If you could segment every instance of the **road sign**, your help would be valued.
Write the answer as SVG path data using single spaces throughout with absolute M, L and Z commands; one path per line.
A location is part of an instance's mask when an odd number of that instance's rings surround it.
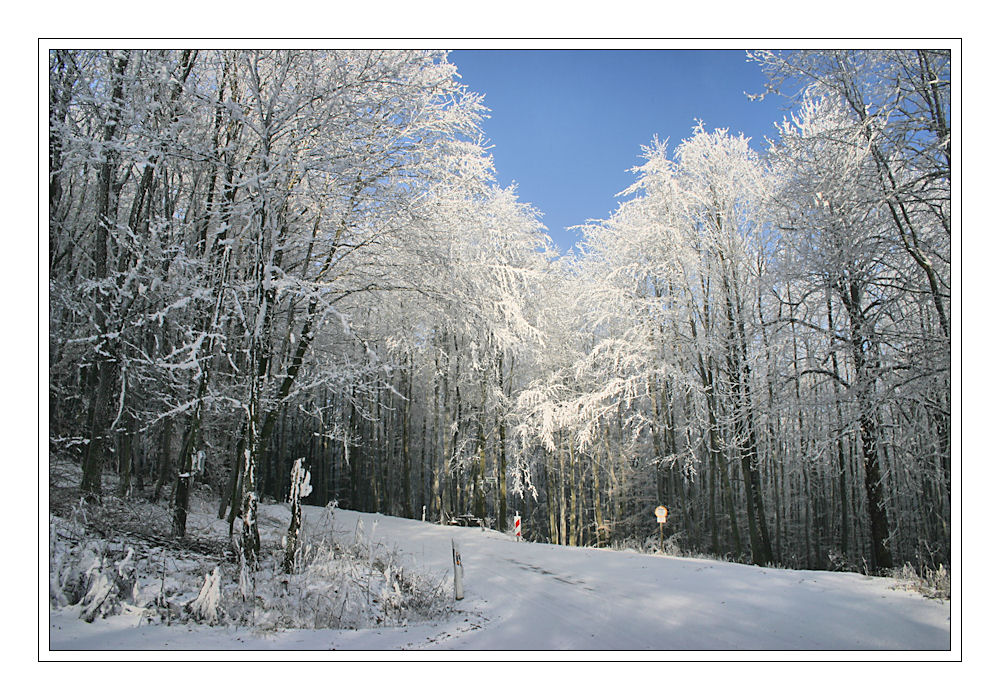
M 521 518 L 518 512 L 515 517 L 514 524 L 515 533 L 516 539 L 521 540 Z
M 668 513 L 668 509 L 664 506 L 660 505 L 655 508 L 654 512 L 659 523 L 660 541 L 660 550 L 663 551 L 663 526 L 666 522 Z

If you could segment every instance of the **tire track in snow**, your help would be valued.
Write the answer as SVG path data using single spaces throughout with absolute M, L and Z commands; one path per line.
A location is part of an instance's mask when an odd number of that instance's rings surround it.
M 480 551 L 467 542 L 463 556 L 466 566 L 466 599 L 471 605 L 465 611 L 479 616 L 483 625 L 469 624 L 450 629 L 425 641 L 420 647 L 518 650 L 597 649 L 605 648 L 604 633 L 612 633 L 619 644 L 625 639 L 631 648 L 648 649 L 648 641 L 635 637 L 615 623 L 614 606 L 585 580 L 555 572 L 537 564 L 516 558 L 489 556 L 489 546 Z M 476 592 L 478 581 L 482 588 L 495 592 L 489 600 Z

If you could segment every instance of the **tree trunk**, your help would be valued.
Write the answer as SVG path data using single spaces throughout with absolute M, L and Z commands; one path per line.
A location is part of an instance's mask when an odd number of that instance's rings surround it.
M 750 536 L 752 558 L 756 565 L 762 566 L 772 562 L 773 558 L 764 510 L 759 465 L 758 442 L 752 404 L 751 389 L 751 370 L 748 357 L 746 333 L 739 300 L 735 293 L 735 281 L 725 281 L 727 319 L 729 324 L 731 345 L 729 349 L 730 369 L 735 391 L 739 457 L 744 480 L 748 525 Z
M 567 545 L 567 513 L 566 490 L 565 463 L 565 454 L 560 440 L 557 444 L 558 458 L 558 481 L 557 485 L 558 503 L 558 518 L 559 544 L 563 545 Z
M 111 330 L 111 300 L 108 291 L 98 288 L 95 292 L 95 324 L 99 337 L 96 370 L 89 373 L 91 381 L 86 393 L 92 398 L 88 413 L 89 440 L 84 453 L 81 488 L 89 499 L 100 499 L 102 470 L 111 452 L 110 437 L 112 392 L 119 369 L 113 342 L 108 336 Z M 112 144 L 121 122 L 125 73 L 131 53 L 124 50 L 111 60 L 111 98 L 104 126 L 100 151 L 101 164 L 96 189 L 95 236 L 92 254 L 94 262 L 94 281 L 100 286 L 108 275 L 108 246 L 117 215 L 116 206 L 112 206 L 113 184 L 119 158 Z
M 506 446 L 506 429 L 504 412 L 502 410 L 497 418 L 498 436 L 497 488 L 497 515 L 498 519 L 497 529 L 502 532 L 506 531 L 507 521 L 507 469 Z M 497 362 L 497 373 L 498 385 L 504 393 L 505 398 L 508 392 L 504 389 L 503 353 L 498 353 Z
M 411 358 L 407 374 L 406 391 L 406 396 L 403 402 L 402 419 L 402 469 L 403 503 L 402 516 L 406 518 L 413 518 L 413 502 L 411 478 L 411 449 L 410 445 L 411 439 L 410 430 L 411 408 L 413 393 L 413 363 Z
M 152 502 L 158 502 L 163 487 L 166 483 L 172 471 L 171 468 L 170 451 L 172 439 L 172 420 L 168 417 L 162 421 L 160 436 L 160 444 L 158 462 L 158 473 L 156 483 L 151 498 Z
M 486 384 L 484 379 L 482 386 L 481 406 L 477 430 L 477 456 L 473 487 L 473 514 L 482 520 L 486 517 L 485 487 L 486 479 L 486 446 L 485 423 L 487 419 L 486 412 Z
M 553 470 L 552 465 L 552 454 L 546 451 L 544 457 L 544 463 L 546 498 L 546 508 L 548 517 L 549 533 L 549 541 L 554 544 L 558 544 L 559 540 L 555 504 L 554 490 L 556 487 L 552 474 Z
M 132 487 L 133 463 L 133 437 L 130 429 L 126 429 L 120 433 L 118 443 L 119 475 L 119 497 L 125 498 L 131 495 Z
M 245 438 L 241 436 L 237 444 L 233 458 L 233 462 L 227 487 L 221 500 L 218 515 L 220 519 L 225 518 L 227 509 L 229 513 L 230 535 L 232 531 L 232 525 L 239 508 L 241 491 L 239 484 L 243 468 L 242 464 L 245 452 Z
M 876 389 L 869 346 L 870 341 L 865 334 L 861 286 L 856 282 L 851 282 L 847 288 L 841 290 L 849 318 L 851 349 L 855 372 L 855 383 L 858 393 L 859 415 L 858 419 L 866 500 L 871 532 L 871 546 L 876 570 L 887 571 L 893 567 L 893 561 L 888 546 L 889 528 L 884 489 L 878 461 L 877 412 Z
M 175 492 L 174 514 L 172 524 L 172 536 L 179 538 L 183 538 L 186 533 L 186 522 L 189 509 L 190 489 L 191 483 L 193 476 L 189 471 L 184 473 L 178 474 Z
M 593 495 L 595 519 L 595 538 L 597 547 L 602 547 L 602 535 L 604 535 L 605 524 L 603 519 L 601 505 L 601 496 L 599 472 L 600 461 L 599 450 L 595 450 L 594 455 L 591 461 L 592 467 L 593 491 Z M 606 545 L 606 536 L 604 542 Z

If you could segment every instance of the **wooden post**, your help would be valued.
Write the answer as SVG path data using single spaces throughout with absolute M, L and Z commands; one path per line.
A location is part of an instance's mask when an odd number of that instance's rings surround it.
M 463 575 L 463 570 L 460 553 L 453 539 L 452 538 L 453 569 L 454 573 L 455 599 L 460 601 L 464 598 Z

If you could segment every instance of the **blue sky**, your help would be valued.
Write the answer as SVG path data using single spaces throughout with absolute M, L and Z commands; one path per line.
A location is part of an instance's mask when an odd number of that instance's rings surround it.
M 773 96 L 751 103 L 744 94 L 762 92 L 764 77 L 742 50 L 509 50 L 455 50 L 449 55 L 468 87 L 484 96 L 490 114 L 483 127 L 491 144 L 499 183 L 504 186 L 516 181 L 520 200 L 529 202 L 544 213 L 543 222 L 563 253 L 576 241 L 576 235 L 563 229 L 590 219 L 605 218 L 618 206 L 616 195 L 635 180 L 629 169 L 638 164 L 642 146 L 650 143 L 656 133 L 674 147 L 690 134 L 697 118 L 703 120 L 707 129 L 728 127 L 732 133 L 743 132 L 758 149 L 774 131 L 772 124 L 781 118 L 784 101 Z

